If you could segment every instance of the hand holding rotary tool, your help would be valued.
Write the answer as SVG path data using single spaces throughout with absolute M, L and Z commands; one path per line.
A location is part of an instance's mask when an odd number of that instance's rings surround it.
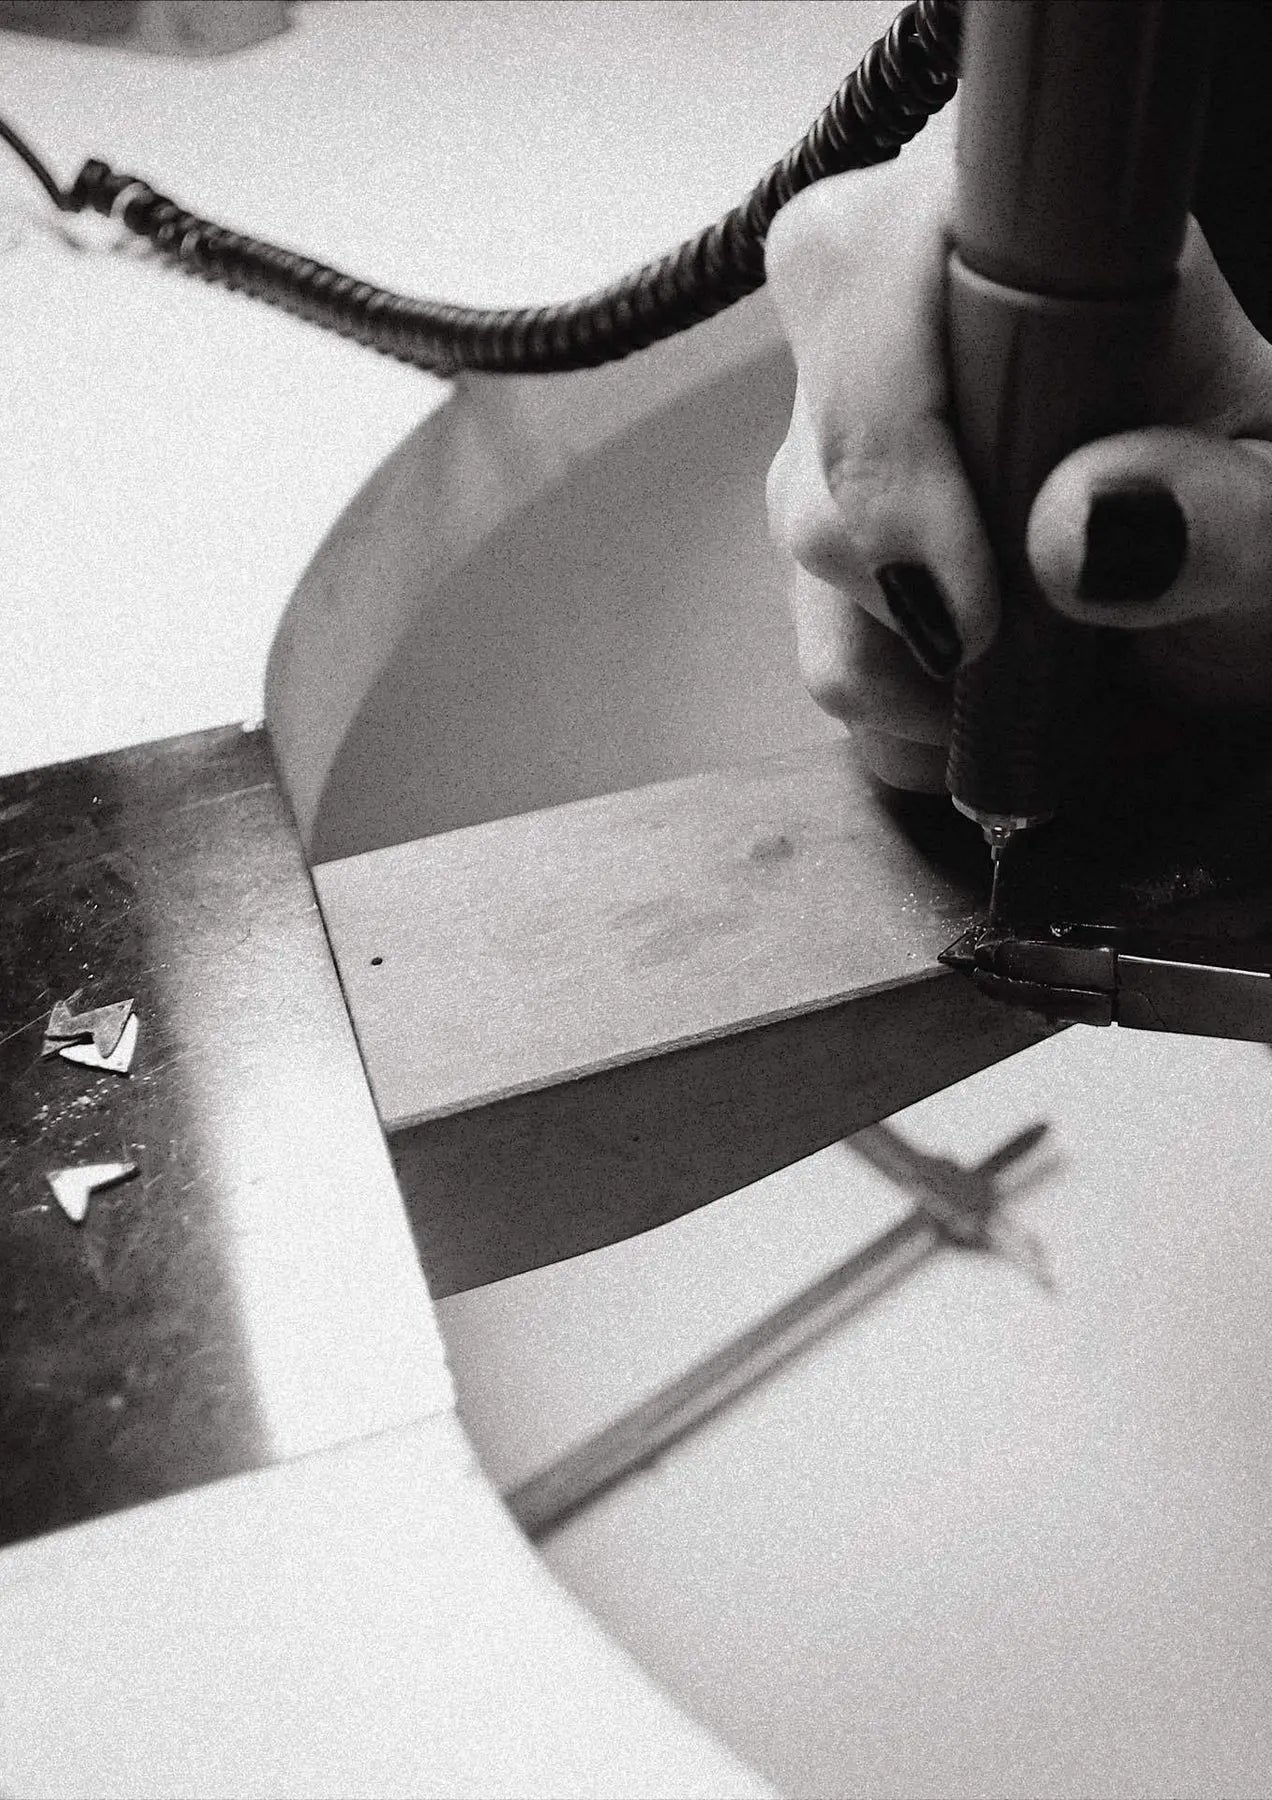
M 800 368 L 794 421 L 769 481 L 774 531 L 797 558 L 796 619 L 804 678 L 824 707 L 853 724 L 870 766 L 895 786 L 950 791 L 995 846 L 1060 810 L 1080 811 L 1118 774 L 1117 729 L 1126 696 L 1146 697 L 1190 726 L 1207 713 L 1255 714 L 1272 701 L 1272 352 L 1242 310 L 1188 212 L 1206 96 L 1205 72 L 1216 9 L 1152 0 L 1111 7 L 1098 0 L 971 1 L 966 14 L 957 158 L 941 121 L 897 164 L 824 183 L 789 204 L 770 233 L 768 274 Z

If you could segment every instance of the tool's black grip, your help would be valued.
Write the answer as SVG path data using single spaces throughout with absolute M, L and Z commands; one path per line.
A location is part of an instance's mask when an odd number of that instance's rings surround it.
M 1042 819 L 1056 809 L 1067 774 L 1083 766 L 1088 739 L 1101 723 L 1092 713 L 1100 690 L 1094 661 L 1105 646 L 1102 634 L 1067 621 L 1044 600 L 1033 579 L 1024 547 L 1029 509 L 1045 478 L 1064 456 L 1087 441 L 1154 420 L 1154 382 L 1173 305 L 1173 288 L 1141 299 L 1086 301 L 1021 293 L 980 277 L 954 256 L 949 269 L 949 327 L 962 453 L 996 550 L 1004 614 L 994 643 L 956 682 L 948 784 L 957 801 L 976 812 L 1020 819 Z
M 1186 221 L 1202 120 L 1212 21 L 1206 5 L 1183 0 L 966 0 L 956 206 L 948 295 L 949 349 L 959 443 L 999 562 L 1003 621 L 994 645 L 957 680 L 948 784 L 957 803 L 976 814 L 1019 819 L 1047 816 L 1058 804 L 1090 721 L 1093 663 L 1105 641 L 1100 634 L 1069 623 L 1048 606 L 1030 578 L 1024 532 L 1033 498 L 1052 467 L 1085 441 L 1152 422 L 1157 413 L 1156 381 Z

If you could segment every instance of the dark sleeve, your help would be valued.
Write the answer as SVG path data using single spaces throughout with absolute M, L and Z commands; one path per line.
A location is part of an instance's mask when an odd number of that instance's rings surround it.
M 1211 89 L 1194 210 L 1216 260 L 1249 318 L 1266 338 L 1272 339 L 1272 0 L 1211 0 L 1217 17 Z

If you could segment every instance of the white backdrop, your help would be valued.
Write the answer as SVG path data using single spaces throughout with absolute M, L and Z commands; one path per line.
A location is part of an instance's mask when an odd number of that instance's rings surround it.
M 1272 1782 L 1266 1699 L 1272 1658 L 1267 1164 L 1272 1056 L 1258 1048 L 1075 1031 L 903 1117 L 915 1141 L 972 1159 L 1035 1119 L 1048 1120 L 1061 1164 L 1019 1210 L 1044 1241 L 1056 1281 L 1048 1295 L 1011 1266 L 952 1254 L 556 1540 L 551 1565 L 696 1713 L 791 1794 L 1063 1800 L 1263 1797 Z M 612 276 L 723 210 L 799 132 L 893 10 L 881 4 L 363 4 L 298 7 L 292 32 L 238 59 L 186 65 L 5 38 L 0 105 L 66 173 L 97 153 L 195 207 L 403 289 L 499 303 L 559 297 Z M 7 672 L 0 763 L 5 770 L 258 714 L 265 652 L 286 597 L 338 508 L 442 391 L 438 383 L 128 255 L 76 254 L 49 228 L 39 191 L 9 160 L 0 163 L 3 410 L 0 522 Z M 797 1289 L 897 1215 L 906 1201 L 839 1149 L 647 1238 L 441 1306 L 467 1424 L 494 1476 L 515 1479 Z M 73 236 L 100 246 L 108 233 L 71 224 Z

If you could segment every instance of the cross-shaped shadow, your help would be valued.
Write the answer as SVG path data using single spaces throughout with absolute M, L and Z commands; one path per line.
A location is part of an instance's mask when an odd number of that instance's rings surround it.
M 888 1123 L 879 1123 L 843 1141 L 843 1148 L 860 1157 L 914 1198 L 952 1245 L 995 1253 L 1021 1265 L 1047 1289 L 1054 1285 L 1042 1242 L 1035 1233 L 1023 1231 L 1006 1216 L 1006 1209 L 1058 1171 L 1063 1161 L 1055 1155 L 1020 1172 L 1010 1186 L 1004 1187 L 1004 1178 L 1032 1155 L 1048 1135 L 1049 1125 L 1041 1121 L 1016 1133 L 978 1163 L 970 1165 L 919 1150 Z
M 1003 1210 L 1057 1169 L 1058 1158 L 1022 1171 L 1020 1167 L 1046 1137 L 1049 1127 L 1040 1122 L 1014 1135 L 983 1160 L 970 1166 L 918 1150 L 888 1123 L 870 1127 L 843 1143 L 917 1201 L 910 1213 L 766 1317 L 535 1475 L 504 1493 L 506 1504 L 527 1536 L 538 1542 L 690 1434 L 817 1341 L 859 1315 L 939 1250 L 949 1246 L 1005 1256 L 1023 1266 L 1046 1287 L 1052 1285 L 1042 1246 L 1035 1236 L 1012 1229 Z M 1004 1176 L 1019 1171 L 1009 1191 L 1003 1189 Z

